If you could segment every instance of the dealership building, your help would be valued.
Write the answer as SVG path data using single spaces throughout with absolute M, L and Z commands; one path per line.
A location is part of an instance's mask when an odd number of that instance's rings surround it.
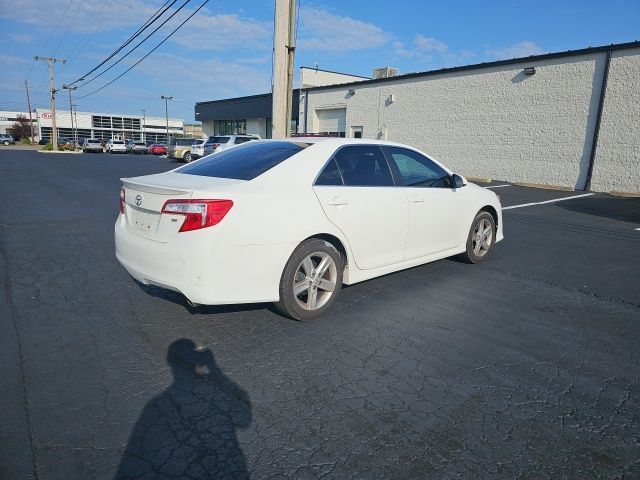
M 56 126 L 58 133 L 58 137 L 74 138 L 74 131 L 79 139 L 88 138 L 129 140 L 130 139 L 166 143 L 167 126 L 165 117 L 140 116 L 105 113 L 73 111 L 73 117 L 69 110 L 56 110 Z M 34 125 L 34 135 L 39 139 L 50 140 L 52 129 L 52 115 L 50 109 L 36 109 L 32 114 L 32 118 Z M 0 111 L 0 132 L 8 132 L 11 127 L 18 119 L 18 115 L 22 115 L 29 119 L 29 112 Z M 185 131 L 183 120 L 169 118 L 168 122 L 169 130 L 169 135 L 183 135 Z
M 373 79 L 336 74 L 313 84 L 303 82 L 295 92 L 292 116 L 297 133 L 330 133 L 337 136 L 378 139 L 401 142 L 423 150 L 463 175 L 581 190 L 640 193 L 640 42 L 632 42 L 400 75 L 390 69 Z M 201 121 L 206 133 L 257 133 L 268 138 L 270 134 L 271 94 L 197 103 L 195 107 L 196 119 Z

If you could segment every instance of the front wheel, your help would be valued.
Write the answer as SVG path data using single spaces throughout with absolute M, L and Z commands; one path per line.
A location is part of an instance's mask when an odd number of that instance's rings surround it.
M 466 251 L 459 256 L 468 263 L 478 263 L 486 259 L 495 242 L 496 230 L 495 222 L 493 216 L 489 213 L 485 211 L 480 211 L 475 217 L 469 232 L 466 247 Z
M 280 300 L 274 304 L 282 313 L 296 320 L 310 320 L 321 316 L 338 299 L 342 285 L 344 263 L 340 254 L 332 244 L 320 239 L 309 239 L 300 244 L 292 254 L 285 267 L 281 278 L 279 291 Z
M 185 163 L 190 163 L 192 160 L 191 154 L 190 152 L 186 152 L 183 158 Z

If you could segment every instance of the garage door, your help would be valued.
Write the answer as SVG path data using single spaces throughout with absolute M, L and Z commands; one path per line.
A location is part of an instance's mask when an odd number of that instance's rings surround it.
M 340 133 L 344 134 L 346 130 L 346 108 L 339 108 L 337 109 L 325 109 L 315 110 L 318 118 L 318 133 Z

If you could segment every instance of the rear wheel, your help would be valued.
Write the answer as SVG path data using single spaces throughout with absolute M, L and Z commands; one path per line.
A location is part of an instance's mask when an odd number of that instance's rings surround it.
M 7 141 L 5 141 L 3 142 L 5 146 L 9 146 L 11 144 Z
M 485 211 L 480 211 L 475 218 L 470 229 L 466 245 L 466 251 L 460 256 L 465 262 L 476 264 L 486 259 L 495 241 L 496 228 L 494 219 L 492 215 Z
M 192 160 L 191 153 L 189 152 L 185 152 L 183 159 L 185 163 L 190 163 Z
M 332 244 L 320 239 L 309 239 L 300 244 L 291 256 L 285 267 L 281 278 L 279 291 L 280 300 L 274 304 L 282 313 L 297 320 L 310 320 L 321 316 L 338 298 L 341 290 L 343 275 L 343 260 L 340 254 Z

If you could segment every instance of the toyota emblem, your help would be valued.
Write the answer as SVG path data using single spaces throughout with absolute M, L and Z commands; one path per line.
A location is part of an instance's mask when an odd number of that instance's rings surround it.
M 142 203 L 143 198 L 139 193 L 135 198 L 135 202 L 136 206 L 140 206 Z

